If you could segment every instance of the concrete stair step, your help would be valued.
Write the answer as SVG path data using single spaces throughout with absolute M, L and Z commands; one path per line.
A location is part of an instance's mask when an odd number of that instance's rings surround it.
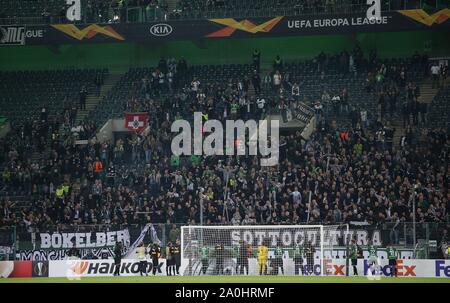
M 84 120 L 88 116 L 90 112 L 96 108 L 99 103 L 109 92 L 116 84 L 122 76 L 122 74 L 109 74 L 105 81 L 103 86 L 101 87 L 99 96 L 95 93 L 88 95 L 86 99 L 86 110 L 80 110 L 77 112 L 77 116 L 75 120 L 77 124 L 78 123 Z
M 440 89 L 434 88 L 432 86 L 432 82 L 430 78 L 426 78 L 428 79 L 424 79 L 420 85 L 420 94 L 419 101 L 424 103 L 431 104 L 435 96 L 439 90 Z
M 41 159 L 42 158 L 42 154 L 37 152 L 33 152 L 33 154 L 31 156 L 31 160 L 33 161 L 37 161 Z

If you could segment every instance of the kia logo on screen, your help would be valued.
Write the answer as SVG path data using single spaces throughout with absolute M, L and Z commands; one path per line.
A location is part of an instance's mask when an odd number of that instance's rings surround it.
M 156 24 L 151 27 L 150 29 L 150 33 L 155 36 L 166 36 L 171 34 L 173 30 L 172 26 L 168 24 L 164 24 L 160 23 L 161 24 Z

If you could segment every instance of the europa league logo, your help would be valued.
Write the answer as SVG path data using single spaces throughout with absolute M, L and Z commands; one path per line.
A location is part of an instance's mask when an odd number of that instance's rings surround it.
M 41 277 L 46 276 L 47 276 L 48 272 L 48 265 L 46 265 L 46 262 L 40 261 L 39 261 L 35 263 L 33 267 L 33 276 Z
M 43 275 L 42 272 L 43 263 L 41 262 L 40 261 L 37 265 L 38 271 L 38 276 L 42 276 Z

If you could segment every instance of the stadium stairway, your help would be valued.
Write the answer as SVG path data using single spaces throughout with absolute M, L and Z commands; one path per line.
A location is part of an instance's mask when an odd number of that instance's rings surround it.
M 394 129 L 395 127 L 395 131 L 392 139 L 393 147 L 398 148 L 399 148 L 401 139 L 405 134 L 405 129 L 403 126 L 403 120 L 401 119 L 394 119 L 391 124 Z
M 168 11 L 171 12 L 175 10 L 177 8 L 179 0 L 166 0 L 167 5 L 168 7 Z
M 419 100 L 421 103 L 425 103 L 430 104 L 436 95 L 438 91 L 438 88 L 432 88 L 432 82 L 430 78 L 426 78 L 420 85 L 420 93 Z
M 432 83 L 431 78 L 427 77 L 421 82 L 420 87 L 420 91 L 419 102 L 428 104 L 428 112 L 430 112 L 430 106 L 432 106 L 432 102 L 439 90 L 438 88 L 432 88 Z M 403 125 L 402 119 L 392 120 L 392 124 L 396 129 L 393 140 L 394 147 L 399 147 L 400 143 L 401 137 L 405 135 L 405 129 Z
M 257 97 L 255 91 L 255 89 L 252 83 L 250 83 L 249 88 L 247 92 L 247 96 L 250 98 L 254 97 L 256 99 Z
M 122 76 L 122 74 L 118 73 L 110 73 L 106 78 L 100 92 L 98 97 L 95 92 L 88 94 L 86 100 L 86 110 L 78 110 L 76 119 L 76 123 L 83 121 L 88 115 L 90 111 L 94 110 L 98 104 L 108 93 L 112 89 Z
M 32 163 L 36 163 L 40 161 L 43 155 L 42 154 L 42 153 L 37 152 L 33 152 L 30 158 L 31 162 Z

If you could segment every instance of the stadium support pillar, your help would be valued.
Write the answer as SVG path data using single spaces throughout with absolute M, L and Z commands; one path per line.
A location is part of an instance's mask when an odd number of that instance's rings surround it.
M 414 186 L 413 193 L 412 201 L 413 213 L 413 256 L 415 259 L 416 241 L 416 206 L 415 199 L 416 193 L 416 189 Z
M 200 198 L 200 225 L 203 226 L 204 224 L 203 217 L 204 207 L 203 198 Z
M 203 219 L 204 207 L 203 199 L 201 196 L 200 201 L 200 226 L 204 226 L 204 217 Z M 200 247 L 203 247 L 203 229 L 199 230 L 201 231 L 200 243 Z
M 345 232 L 345 236 L 343 237 L 346 250 L 346 255 L 345 253 L 346 261 L 346 276 L 349 276 L 350 256 L 349 258 L 349 224 L 345 224 L 346 226 Z
M 311 208 L 311 203 L 312 193 L 310 190 L 309 195 L 308 209 L 307 222 L 308 223 L 309 223 Z
M 321 276 L 324 276 L 325 267 L 324 256 L 323 246 L 324 238 L 323 225 L 320 225 L 320 247 L 321 253 L 320 251 L 321 257 Z

